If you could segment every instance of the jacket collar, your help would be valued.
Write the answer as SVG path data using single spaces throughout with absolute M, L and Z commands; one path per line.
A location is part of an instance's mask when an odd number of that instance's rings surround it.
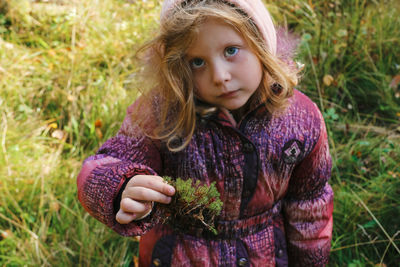
M 268 112 L 264 102 L 260 100 L 258 96 L 253 96 L 246 105 L 247 105 L 246 110 L 240 118 L 236 120 L 233 115 L 230 111 L 224 108 L 218 108 L 211 105 L 197 98 L 195 100 L 195 104 L 197 108 L 197 113 L 196 111 L 197 116 L 201 123 L 207 123 L 211 120 L 219 123 L 224 126 L 238 128 L 242 123 L 250 114 L 259 115 L 263 115 Z M 204 110 L 209 110 L 209 112 L 204 112 Z

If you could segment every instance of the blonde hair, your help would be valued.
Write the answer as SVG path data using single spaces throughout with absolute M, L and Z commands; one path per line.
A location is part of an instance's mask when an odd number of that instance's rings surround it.
M 185 58 L 185 53 L 195 39 L 200 25 L 210 18 L 221 19 L 239 32 L 259 59 L 263 69 L 263 77 L 260 85 L 251 101 L 260 101 L 264 102 L 269 112 L 274 113 L 281 111 L 287 106 L 289 97 L 293 95 L 293 88 L 297 83 L 297 72 L 275 56 L 270 53 L 266 43 L 253 21 L 240 9 L 227 2 L 215 0 L 185 1 L 180 7 L 176 7 L 161 23 L 158 35 L 142 47 L 136 55 L 145 60 L 147 72 L 142 78 L 153 80 L 153 84 L 147 84 L 148 90 L 142 91 L 142 100 L 139 104 L 133 118 L 144 131 L 147 136 L 164 141 L 170 151 L 180 151 L 188 145 L 193 135 L 196 124 L 196 113 L 203 115 L 215 111 L 215 108 L 205 108 L 195 104 L 194 85 L 192 79 L 192 71 L 189 64 Z M 143 107 L 152 111 L 154 115 L 149 118 L 143 118 Z M 274 92 L 272 85 L 278 84 L 279 90 Z

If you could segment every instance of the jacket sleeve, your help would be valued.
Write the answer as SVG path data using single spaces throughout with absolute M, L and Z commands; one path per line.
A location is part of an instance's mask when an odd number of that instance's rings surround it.
M 288 192 L 285 198 L 284 203 L 285 228 L 288 245 L 289 266 L 324 266 L 328 263 L 331 243 L 333 219 L 332 217 L 333 207 L 333 193 L 332 189 L 328 183 L 331 173 L 331 157 L 329 153 L 329 149 L 325 125 L 321 114 L 319 113 L 321 125 L 318 138 L 310 153 L 295 167 L 290 182 Z
M 135 221 L 128 224 L 119 224 L 116 220 L 116 214 L 119 209 L 120 192 L 130 178 L 136 175 L 142 174 L 157 175 L 161 167 L 161 160 L 158 146 L 148 138 L 140 134 L 140 129 L 131 122 L 131 111 L 134 107 L 130 106 L 121 128 L 116 136 L 106 141 L 101 147 L 95 155 L 90 157 L 85 160 L 77 179 L 78 197 L 84 208 L 94 217 L 121 235 L 128 236 L 142 235 L 158 222 L 157 210 L 155 205 L 151 215 L 141 220 Z

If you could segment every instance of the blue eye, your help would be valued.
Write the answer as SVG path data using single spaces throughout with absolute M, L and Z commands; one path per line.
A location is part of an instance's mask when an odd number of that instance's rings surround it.
M 239 49 L 240 48 L 234 47 L 227 47 L 224 52 L 224 54 L 226 57 L 230 57 L 236 55 L 238 53 Z
M 203 66 L 204 64 L 204 60 L 200 58 L 195 58 L 191 60 L 190 63 L 191 67 L 195 68 L 199 68 Z

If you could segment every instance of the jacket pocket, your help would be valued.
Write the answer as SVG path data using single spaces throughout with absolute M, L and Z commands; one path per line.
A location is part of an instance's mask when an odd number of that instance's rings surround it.
M 152 256 L 151 265 L 149 266 L 153 267 L 157 267 L 161 266 L 164 267 L 171 266 L 171 261 L 174 248 L 175 244 L 175 236 L 173 235 L 167 235 L 162 237 L 156 242 L 156 243 L 153 249 Z
M 287 267 L 288 265 L 288 256 L 287 251 L 286 238 L 284 233 L 280 228 L 276 227 L 274 227 L 274 236 L 275 256 L 275 266 L 278 267 Z

